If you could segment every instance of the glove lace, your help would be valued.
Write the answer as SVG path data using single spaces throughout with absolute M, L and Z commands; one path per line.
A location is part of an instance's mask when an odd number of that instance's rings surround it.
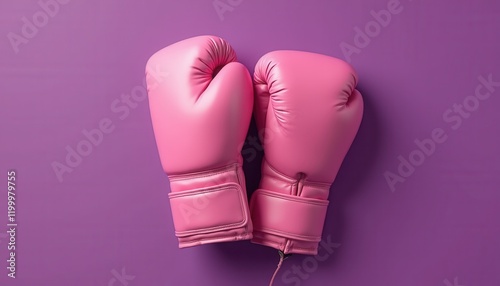
M 292 255 L 293 254 L 285 254 L 283 251 L 279 250 L 278 251 L 280 258 L 279 262 L 275 271 L 271 279 L 269 286 L 272 286 L 274 282 L 274 278 L 275 279 L 278 272 L 281 267 L 284 260 Z

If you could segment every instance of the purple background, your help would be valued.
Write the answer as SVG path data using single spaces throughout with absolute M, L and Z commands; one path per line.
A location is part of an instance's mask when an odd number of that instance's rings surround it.
M 229 40 L 250 72 L 260 56 L 274 49 L 295 49 L 316 52 L 346 59 L 340 47 L 343 42 L 353 45 L 357 27 L 364 29 L 374 19 L 370 12 L 385 9 L 390 1 L 308 1 L 302 0 L 228 1 L 231 9 L 219 16 L 211 0 L 185 1 L 91 1 L 71 0 L 50 17 L 45 26 L 38 1 L 2 0 L 0 7 L 0 186 L 0 285 L 267 285 L 278 259 L 275 250 L 246 242 L 216 244 L 179 250 L 174 233 L 167 195 L 169 183 L 161 168 L 150 121 L 147 99 L 133 102 L 127 112 L 113 112 L 112 107 L 124 107 L 119 98 L 143 83 L 145 62 L 155 51 L 179 40 L 202 34 L 214 34 Z M 362 126 L 332 188 L 331 201 L 323 237 L 341 245 L 322 262 L 297 255 L 286 260 L 275 285 L 410 286 L 500 286 L 500 180 L 499 87 L 454 129 L 456 121 L 446 122 L 442 116 L 449 109 L 473 96 L 481 75 L 500 82 L 500 6 L 497 1 L 416 1 L 402 0 L 397 14 L 379 30 L 371 30 L 370 43 L 351 56 L 351 62 L 359 74 L 359 88 L 365 97 L 365 112 Z M 434 128 L 442 128 L 447 137 L 421 165 L 392 191 L 383 175 L 387 171 L 398 173 L 399 155 L 407 158 L 416 147 L 414 140 L 429 138 Z M 6 200 L 7 172 L 10 168 L 18 171 L 17 276 L 15 280 L 7 277 Z M 111 119 L 114 129 L 71 171 L 58 179 L 51 165 L 55 161 L 64 163 L 67 145 L 74 149 L 85 138 L 82 131 L 97 128 L 103 118 Z M 10 32 L 22 36 L 23 16 L 33 22 L 33 15 L 38 15 L 39 31 L 15 50 L 8 37 Z M 244 148 L 256 150 L 259 156 L 245 161 L 249 191 L 254 189 L 258 181 L 260 150 L 248 144 Z M 130 280 L 116 279 L 122 269 Z M 302 278 L 293 272 L 294 266 L 303 269 Z M 297 284 L 285 281 L 286 277 L 296 277 Z

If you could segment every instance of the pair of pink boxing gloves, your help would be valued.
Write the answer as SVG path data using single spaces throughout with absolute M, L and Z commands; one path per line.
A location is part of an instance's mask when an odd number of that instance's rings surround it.
M 155 53 L 148 61 L 146 71 L 150 109 L 155 136 L 161 162 L 170 182 L 170 203 L 175 229 L 180 248 L 210 243 L 252 239 L 252 242 L 275 248 L 286 254 L 294 253 L 316 255 L 327 211 L 329 190 L 348 150 L 355 137 L 362 119 L 363 101 L 360 93 L 356 90 L 357 76 L 352 67 L 341 60 L 323 55 L 297 51 L 273 51 L 263 56 L 256 64 L 253 81 L 246 67 L 237 61 L 235 52 L 225 40 L 215 36 L 199 36 L 175 43 Z M 253 112 L 264 149 L 261 183 L 248 204 L 241 152 Z M 149 73 L 161 70 L 162 78 Z

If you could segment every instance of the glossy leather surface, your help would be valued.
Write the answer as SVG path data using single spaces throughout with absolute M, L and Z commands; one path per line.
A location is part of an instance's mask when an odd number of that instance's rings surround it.
M 323 55 L 297 51 L 274 51 L 263 56 L 256 65 L 254 76 L 255 104 L 255 116 L 258 128 L 264 136 L 263 141 L 265 155 L 262 166 L 262 177 L 259 188 L 252 197 L 250 205 L 254 227 L 254 235 L 253 242 L 273 247 L 289 253 L 316 254 L 325 219 L 329 189 L 356 134 L 362 119 L 363 101 L 360 93 L 355 89 L 357 82 L 357 75 L 350 65 L 341 60 Z
M 207 243 L 248 239 L 252 238 L 252 226 L 246 198 L 245 180 L 243 175 L 241 151 L 249 125 L 253 103 L 251 78 L 246 68 L 236 61 L 235 52 L 227 42 L 217 36 L 201 36 L 184 40 L 169 46 L 155 53 L 149 60 L 146 67 L 146 73 L 151 117 L 159 154 L 163 168 L 169 177 L 171 190 L 170 199 L 174 223 L 180 247 L 184 247 Z M 164 76 L 161 78 L 154 75 L 153 70 Z

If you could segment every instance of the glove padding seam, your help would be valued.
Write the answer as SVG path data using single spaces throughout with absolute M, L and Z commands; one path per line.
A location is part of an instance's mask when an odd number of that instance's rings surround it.
M 275 241 L 275 240 L 270 239 L 259 236 L 259 231 L 254 231 L 253 237 L 252 241 L 261 244 L 272 244 L 275 248 L 280 249 L 284 249 L 286 245 L 286 240 L 284 243 Z M 295 249 L 302 250 L 313 251 L 317 249 L 317 247 L 312 247 L 308 248 L 296 246 L 295 245 L 291 247 L 290 246 L 290 251 L 293 251 Z M 288 238 L 283 238 L 290 241 L 296 241 L 296 240 Z
M 189 173 L 186 174 L 168 175 L 169 181 L 179 181 L 193 179 L 197 178 L 208 177 L 213 175 L 217 175 L 230 172 L 230 171 L 234 171 L 237 172 L 238 168 L 241 168 L 238 163 L 233 163 L 235 164 L 228 165 L 223 167 L 205 171 Z

